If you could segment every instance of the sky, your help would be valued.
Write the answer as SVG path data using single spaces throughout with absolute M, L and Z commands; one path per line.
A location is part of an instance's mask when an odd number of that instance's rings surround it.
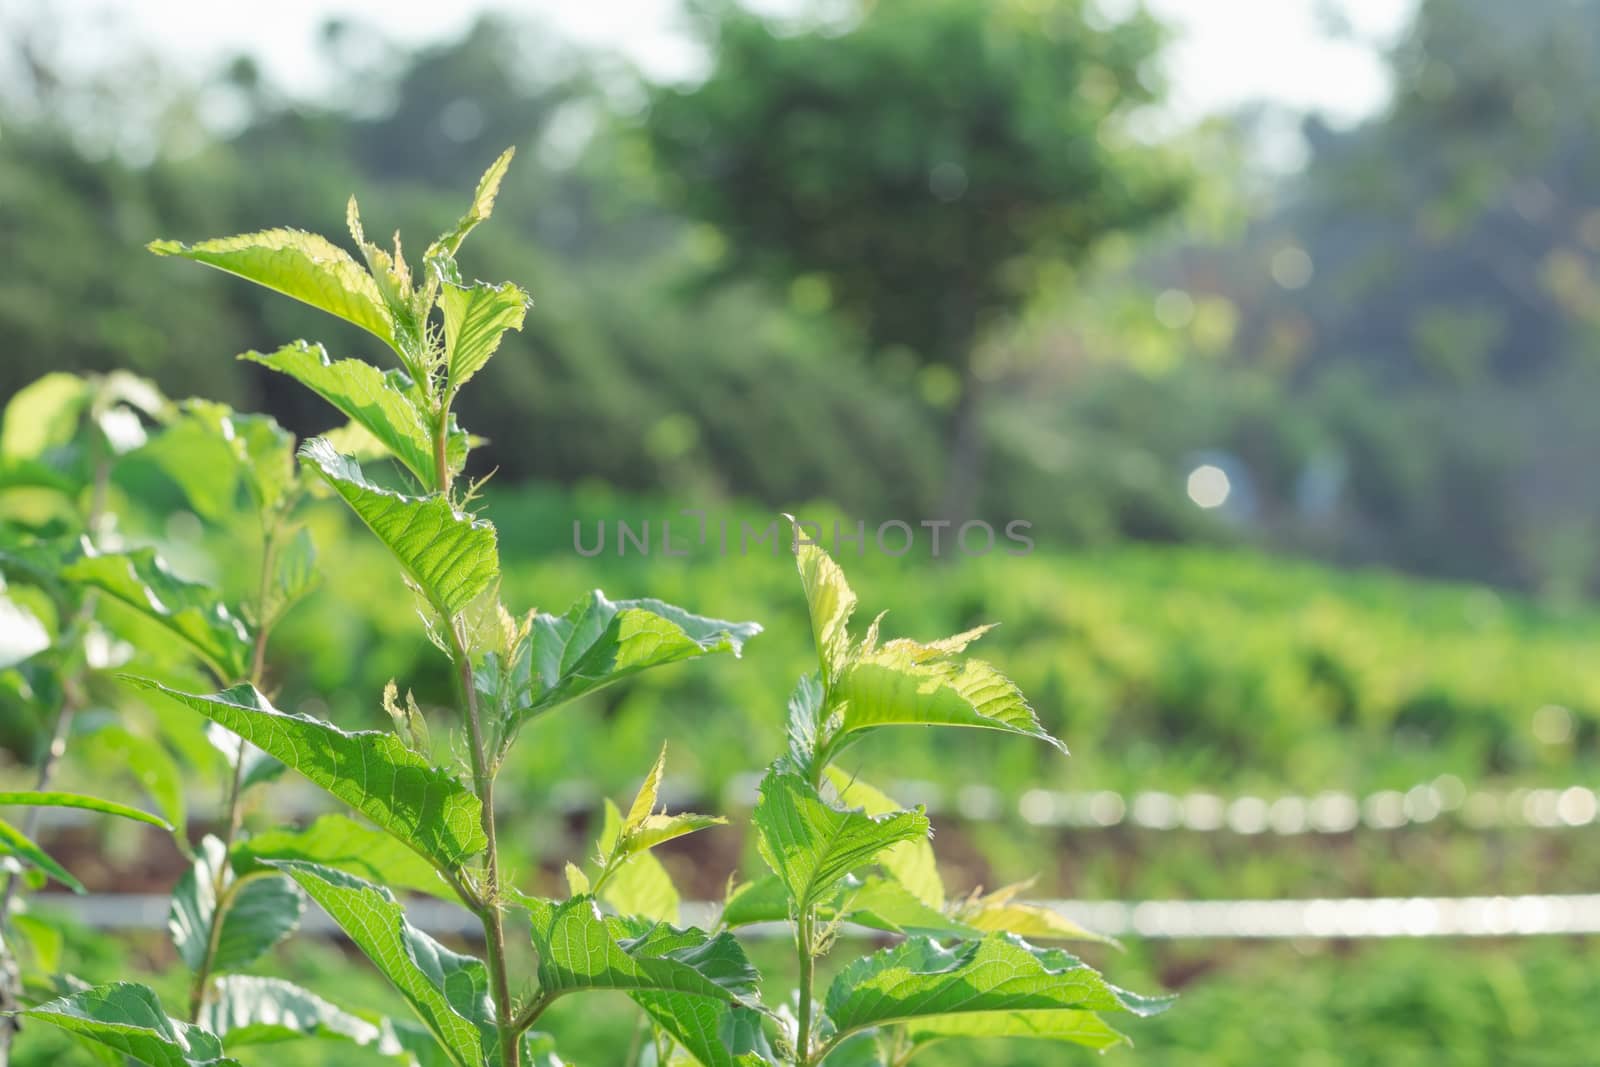
M 159 53 L 203 71 L 242 51 L 255 55 L 278 86 L 312 93 L 327 84 L 314 43 L 317 28 L 330 16 L 347 15 L 377 26 L 397 42 L 416 44 L 458 33 L 482 11 L 498 10 L 530 15 L 578 41 L 622 51 L 653 76 L 681 77 L 693 71 L 695 55 L 681 31 L 678 0 L 463 0 L 451 4 L 413 0 L 274 0 L 269 4 L 227 0 L 54 0 L 56 10 L 86 58 L 97 48 L 118 47 L 126 30 Z M 1144 0 L 1179 34 L 1167 62 L 1172 89 L 1168 115 L 1178 125 L 1257 100 L 1321 114 L 1335 126 L 1358 120 L 1383 106 L 1388 89 L 1377 47 L 1391 42 L 1408 22 L 1416 0 Z M 1139 0 L 1097 0 L 1113 16 Z M 1352 31 L 1347 35 L 1329 33 L 1329 13 Z M 792 6 L 800 0 L 757 0 L 761 8 Z

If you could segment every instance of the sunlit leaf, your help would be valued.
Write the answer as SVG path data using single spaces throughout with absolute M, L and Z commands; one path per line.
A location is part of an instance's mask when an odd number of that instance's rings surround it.
M 332 918 L 404 998 L 457 1067 L 484 1067 L 485 1063 L 498 1062 L 498 1038 L 487 970 L 480 960 L 452 952 L 407 922 L 402 908 L 388 890 L 331 868 L 295 861 L 274 861 L 274 865 L 295 880 Z
M 486 841 L 480 822 L 481 808 L 477 798 L 452 775 L 412 752 L 393 734 L 374 731 L 347 733 L 319 719 L 277 711 L 252 685 L 239 686 L 208 697 L 182 693 L 151 680 L 127 676 L 130 683 L 165 694 L 248 740 L 364 815 L 427 858 L 447 868 L 455 868 L 484 848 Z
M 560 616 L 540 614 L 534 618 L 531 637 L 533 667 L 539 688 L 521 712 L 523 718 L 554 707 L 640 671 L 717 652 L 739 654 L 745 641 L 762 631 L 754 622 L 734 623 L 697 616 L 652 598 L 611 602 L 597 589 Z
M 178 636 L 224 680 L 236 680 L 245 677 L 252 641 L 246 626 L 221 600 L 213 586 L 189 581 L 172 573 L 152 548 L 125 553 L 88 554 L 65 567 L 61 573 L 66 580 L 92 586 Z
M 515 148 L 507 148 L 486 170 L 477 186 L 469 209 L 452 230 L 442 235 L 428 247 L 424 256 L 425 260 L 431 260 L 437 255 L 454 256 L 465 237 L 480 223 L 489 218 L 501 183 L 515 154 Z
M 25 1011 L 23 1015 L 84 1037 L 153 1067 L 239 1067 L 236 1061 L 225 1057 L 218 1037 L 198 1027 L 178 1022 L 167 1015 L 154 992 L 143 985 L 121 982 L 90 988 Z
M 884 869 L 918 899 L 933 909 L 942 909 L 945 904 L 945 890 L 930 840 L 924 838 L 901 842 L 884 851 L 876 860 Z M 829 781 L 837 791 L 842 804 L 847 807 L 863 809 L 868 815 L 883 815 L 903 810 L 903 806 L 882 792 L 836 767 L 829 767 L 826 772 Z
M 158 255 L 176 255 L 210 265 L 282 293 L 358 325 L 390 344 L 394 343 L 393 320 L 373 279 L 347 252 L 320 236 L 293 229 L 281 228 L 185 245 L 171 240 L 156 240 L 147 247 Z
M 977 941 L 958 943 L 947 949 L 927 938 L 915 938 L 848 964 L 831 985 L 826 998 L 827 1014 L 841 1033 L 932 1016 L 997 1012 L 1074 1010 L 1130 1012 L 1139 1015 L 1157 1014 L 1170 1004 L 1170 998 L 1142 998 L 1110 986 L 1097 972 L 1063 950 L 1038 948 L 1007 934 L 996 934 Z
M 852 661 L 835 683 L 834 694 L 844 708 L 841 734 L 888 725 L 937 725 L 986 728 L 1021 734 L 1042 740 L 1065 752 L 1065 746 L 1043 729 L 1031 707 L 1014 684 L 991 665 L 979 660 L 924 659 L 919 654 L 892 643 Z
M 528 294 L 515 285 L 478 283 L 468 287 L 445 283 L 441 288 L 439 300 L 443 316 L 449 387 L 452 392 L 456 391 L 480 370 L 494 354 L 507 330 L 521 330 L 530 301 Z
M 821 666 L 824 688 L 828 688 L 839 675 L 849 658 L 849 641 L 847 625 L 858 601 L 837 564 L 819 546 L 799 542 L 795 547 L 797 563 L 807 601 L 815 645 Z
M 331 360 L 322 345 L 298 341 L 267 354 L 251 351 L 238 358 L 255 362 L 298 380 L 382 443 L 386 449 L 406 466 L 424 488 L 437 491 L 437 466 L 429 418 L 418 404 L 420 397 L 414 384 L 399 370 L 384 371 L 360 359 Z
M 783 881 L 797 907 L 805 909 L 821 901 L 850 872 L 874 860 L 881 852 L 898 842 L 925 838 L 929 832 L 929 821 L 920 809 L 881 815 L 842 810 L 826 802 L 808 782 L 793 774 L 770 772 L 761 784 L 760 796 L 752 814 L 763 859 Z
M 411 579 L 441 614 L 452 617 L 492 584 L 500 572 L 494 526 L 460 513 L 441 496 L 414 497 L 383 489 L 369 482 L 355 462 L 337 453 L 323 439 L 315 438 L 302 445 L 300 455 L 348 504 L 390 550 Z

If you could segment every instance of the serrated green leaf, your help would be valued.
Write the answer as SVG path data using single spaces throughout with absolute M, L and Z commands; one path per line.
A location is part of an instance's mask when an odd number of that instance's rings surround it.
M 164 1011 L 155 993 L 145 986 L 133 983 L 113 983 L 84 990 L 22 1012 L 23 1016 L 47 1023 L 105 1046 L 152 1067 L 240 1067 L 235 1060 L 224 1057 L 221 1042 L 205 1030 L 173 1020 Z
M 291 877 L 322 907 L 400 993 L 457 1067 L 478 1067 L 498 1061 L 498 1037 L 487 969 L 480 960 L 452 952 L 409 924 L 392 892 L 328 867 L 296 861 L 273 861 L 273 865 Z
M 395 343 L 393 321 L 375 282 L 346 251 L 320 236 L 295 229 L 281 228 L 185 245 L 168 239 L 151 242 L 148 249 L 159 255 L 176 255 L 210 265 L 284 294 L 360 326 L 391 345 Z
M 906 1024 L 906 1034 L 914 1046 L 925 1046 L 941 1041 L 957 1039 L 1033 1039 L 1066 1043 L 1103 1051 L 1121 1044 L 1131 1044 L 1124 1035 L 1110 1026 L 1098 1015 L 1091 1011 L 1057 1010 L 942 1015 L 916 1019 Z
M 821 667 L 824 689 L 828 688 L 844 669 L 849 657 L 848 622 L 858 602 L 841 570 L 826 552 L 816 545 L 801 543 L 796 545 L 796 560 L 807 601 L 815 645 Z
M 443 317 L 448 373 L 449 391 L 453 394 L 482 368 L 494 354 L 507 330 L 521 330 L 530 299 L 525 291 L 512 284 L 492 285 L 480 282 L 469 287 L 446 282 L 438 295 Z
M 443 496 L 413 497 L 381 488 L 367 481 L 356 462 L 335 452 L 324 439 L 314 438 L 301 447 L 300 455 L 348 504 L 394 555 L 414 583 L 444 617 L 452 617 L 498 579 L 499 565 L 495 530 L 491 524 L 460 514 Z
M 817 757 L 817 749 L 824 727 L 823 710 L 826 697 L 819 672 L 813 672 L 802 676 L 789 697 L 786 716 L 787 756 L 791 770 L 807 777 Z
M 456 904 L 458 898 L 431 864 L 395 838 L 342 815 L 328 813 L 300 831 L 276 830 L 254 836 L 236 848 L 236 863 L 242 866 L 277 860 L 297 860 L 339 869 L 393 889 L 423 893 Z
M 212 586 L 185 580 L 172 573 L 152 548 L 125 553 L 89 554 L 63 568 L 62 575 L 66 580 L 91 586 L 157 623 L 182 640 L 222 679 L 229 680 L 245 677 L 252 637 L 242 621 L 220 600 Z
M 1065 753 L 1067 747 L 1042 728 L 1034 712 L 1015 685 L 991 665 L 979 660 L 922 659 L 902 645 L 891 644 L 853 660 L 839 677 L 832 692 L 844 709 L 840 735 L 888 725 L 914 724 L 986 728 L 1020 734 L 1045 741 Z
M 158 816 L 114 802 L 74 793 L 46 791 L 0 791 L 0 806 L 59 807 L 73 808 L 113 815 L 155 826 L 170 831 L 174 829 L 173 825 Z
M 393 734 L 374 731 L 347 733 L 319 719 L 277 711 L 252 685 L 237 686 L 210 697 L 183 693 L 148 679 L 124 676 L 132 684 L 165 694 L 243 737 L 363 814 L 422 855 L 445 868 L 454 869 L 486 847 L 478 798 L 447 771 L 436 768 L 410 750 Z
M 469 209 L 452 230 L 440 236 L 425 252 L 424 259 L 431 260 L 438 255 L 454 256 L 465 237 L 480 223 L 490 217 L 500 185 L 515 154 L 515 147 L 506 149 L 487 169 L 478 183 Z
M 726 818 L 688 813 L 669 814 L 654 812 L 665 767 L 666 749 L 663 745 L 657 760 L 638 791 L 626 817 L 619 822 L 614 833 L 607 829 L 607 842 L 602 848 L 602 857 L 608 859 L 616 855 L 628 856 L 647 851 L 657 845 L 697 831 L 726 823 Z M 607 805 L 608 823 L 614 820 L 614 811 Z
M 419 395 L 412 381 L 399 370 L 384 371 L 360 359 L 331 360 L 323 346 L 298 340 L 269 354 L 252 351 L 244 353 L 238 358 L 257 363 L 301 382 L 384 445 L 428 490 L 438 490 L 434 442 L 428 417 L 418 405 Z M 463 443 L 456 446 L 465 454 Z
M 842 810 L 826 802 L 808 782 L 793 774 L 769 772 L 761 785 L 760 796 L 752 814 L 763 859 L 783 881 L 798 910 L 818 904 L 848 873 L 874 860 L 885 849 L 899 842 L 925 838 L 931 829 L 922 809 L 878 815 Z
M 11 856 L 36 867 L 77 893 L 85 892 L 83 885 L 56 861 L 19 831 L 0 819 L 0 856 Z
M 1074 1010 L 1128 1012 L 1145 1016 L 1165 1010 L 1171 999 L 1138 997 L 1111 986 L 1097 972 L 1063 950 L 1038 948 L 1008 934 L 993 934 L 981 940 L 957 943 L 950 950 L 927 938 L 915 938 L 846 965 L 828 989 L 826 1011 L 840 1033 L 932 1016 L 994 1012 Z
M 288 879 L 276 873 L 257 873 L 236 879 L 224 843 L 210 835 L 203 840 L 195 861 L 174 888 L 167 925 L 178 954 L 193 973 L 227 974 L 248 966 L 297 929 L 304 907 L 304 897 Z
M 226 1049 L 308 1038 L 341 1040 L 388 1055 L 400 1055 L 400 1047 L 379 1025 L 344 1010 L 294 984 L 281 979 L 232 974 L 217 981 L 210 999 L 202 1010 L 198 1024 L 219 1037 Z
M 745 641 L 762 631 L 754 622 L 734 623 L 697 616 L 654 599 L 610 601 L 597 589 L 558 617 L 541 613 L 534 617 L 530 639 L 538 689 L 518 714 L 521 720 L 649 668 L 724 651 L 739 655 Z
M 945 907 L 945 890 L 930 840 L 924 839 L 900 842 L 884 851 L 877 860 L 885 870 L 919 900 L 935 910 Z M 903 810 L 903 806 L 882 792 L 836 767 L 829 767 L 826 772 L 829 781 L 838 793 L 840 801 L 847 807 L 859 807 L 871 815 L 881 815 Z
M 646 991 L 633 993 L 631 998 L 697 1062 L 705 1067 L 762 1067 L 779 1063 L 762 1028 L 762 1014 L 751 1008 L 686 994 Z
M 1002 888 L 986 895 L 974 895 L 954 909 L 955 916 L 974 929 L 986 932 L 1002 932 L 1033 940 L 1088 940 L 1114 945 L 1118 944 L 1115 940 L 1087 929 L 1048 906 L 1017 899 L 1030 883 L 1022 883 Z
M 530 916 L 533 942 L 539 954 L 540 996 L 551 997 L 582 990 L 658 991 L 710 998 L 731 1003 L 753 999 L 757 975 L 736 941 L 726 933 L 711 938 L 703 931 L 603 916 L 591 897 L 582 896 L 560 903 L 530 898 L 522 900 Z

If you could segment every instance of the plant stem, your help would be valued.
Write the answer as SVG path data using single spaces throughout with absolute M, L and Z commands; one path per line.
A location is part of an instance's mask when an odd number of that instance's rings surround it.
M 241 737 L 236 751 L 225 813 L 223 865 L 213 872 L 213 892 L 216 903 L 204 959 L 191 989 L 189 1022 L 196 1023 L 207 1002 L 212 965 L 220 940 L 220 934 L 227 906 L 238 883 L 227 884 L 228 860 L 242 824 L 243 784 L 248 743 Z M 253 645 L 249 683 L 258 690 L 264 678 L 266 650 L 270 636 L 272 620 L 265 613 L 274 562 L 278 528 L 274 522 L 263 530 L 263 550 L 256 608 L 258 628 Z
M 498 855 L 494 797 L 494 770 L 488 762 L 470 660 L 457 624 L 452 619 L 448 627 L 457 670 L 456 681 L 467 724 L 475 790 L 481 805 L 482 826 L 486 840 L 486 850 L 482 906 L 478 913 L 485 933 L 487 962 L 493 986 L 502 1057 L 505 1067 L 520 1067 L 520 1032 L 513 1014 L 505 953 L 505 938 L 501 910 Z
M 797 1043 L 797 1064 L 801 1067 L 810 1067 L 812 1061 L 810 1055 L 810 1044 L 812 1024 L 814 971 L 813 938 L 814 916 L 810 907 L 805 907 L 801 912 L 796 924 L 796 941 L 799 970 L 799 997 Z

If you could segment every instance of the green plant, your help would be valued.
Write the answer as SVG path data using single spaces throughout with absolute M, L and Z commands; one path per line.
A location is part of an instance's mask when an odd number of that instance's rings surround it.
M 626 813 L 607 803 L 598 851 L 590 865 L 567 864 L 568 897 L 544 898 L 511 883 L 499 843 L 496 779 L 517 738 L 555 708 L 650 667 L 739 650 L 761 627 L 706 618 L 656 600 L 585 595 L 564 614 L 513 614 L 502 604 L 496 528 L 471 511 L 479 487 L 462 482 L 473 441 L 451 414 L 457 393 L 493 356 L 505 331 L 520 328 L 530 300 L 515 285 L 464 284 L 454 258 L 465 236 L 489 215 L 510 151 L 488 170 L 461 222 L 425 250 L 421 279 L 410 274 L 397 236 L 392 255 L 366 240 L 353 199 L 348 222 L 367 269 L 325 238 L 285 229 L 152 250 L 216 266 L 335 314 L 380 337 L 401 363 L 390 371 L 301 342 L 247 358 L 302 382 L 351 420 L 348 426 L 300 445 L 298 472 L 275 425 L 191 401 L 162 439 L 232 450 L 222 479 L 192 451 L 170 446 L 155 456 L 195 506 L 223 518 L 245 486 L 259 533 L 259 579 L 238 614 L 212 589 L 175 578 L 152 553 L 86 553 L 61 567 L 63 576 L 115 599 L 185 647 L 222 689 L 208 693 L 147 672 L 123 675 L 139 694 L 195 711 L 227 740 L 231 770 L 223 837 L 205 837 L 174 896 L 172 935 L 192 978 L 186 1023 L 170 1019 L 153 989 L 127 982 L 78 989 L 20 1012 L 150 1065 L 228 1064 L 236 1047 L 296 1037 L 330 1037 L 455 1067 L 557 1065 L 553 1038 L 534 1029 L 554 1001 L 577 992 L 624 992 L 644 1011 L 650 1040 L 637 1042 L 636 1063 L 900 1065 L 932 1043 L 961 1037 L 1025 1036 L 1103 1048 L 1122 1040 L 1097 1011 L 1156 1012 L 1166 1003 L 1118 991 L 1069 953 L 1023 941 L 1093 937 L 1045 908 L 1018 900 L 1021 887 L 950 901 L 932 859 L 929 820 L 840 770 L 836 760 L 859 740 L 895 725 L 978 726 L 1055 742 L 1013 684 L 986 662 L 961 657 L 987 627 L 928 644 L 848 634 L 855 598 L 835 564 L 815 545 L 793 540 L 820 663 L 789 699 L 788 751 L 767 773 L 752 822 L 771 876 L 734 888 L 711 929 L 680 925 L 678 895 L 652 848 L 725 820 L 658 810 L 664 750 Z M 342 500 L 393 557 L 432 641 L 450 662 L 459 732 L 441 764 L 424 711 L 391 681 L 382 697 L 395 731 L 346 732 L 318 718 L 279 710 L 264 691 L 269 635 L 314 579 L 314 555 L 292 515 L 312 492 Z M 413 1010 L 421 1026 L 348 1013 L 307 990 L 240 972 L 296 928 L 306 896 L 321 905 Z M 287 766 L 368 820 L 329 814 L 305 829 L 242 833 L 242 797 Z M 794 924 L 798 994 L 770 1005 L 735 930 L 767 920 Z M 485 959 L 453 952 L 408 922 L 402 893 L 427 894 L 465 906 L 482 926 Z M 817 970 L 844 922 L 906 936 L 898 945 L 848 963 L 819 1000 Z M 359 461 L 393 459 L 385 475 Z

